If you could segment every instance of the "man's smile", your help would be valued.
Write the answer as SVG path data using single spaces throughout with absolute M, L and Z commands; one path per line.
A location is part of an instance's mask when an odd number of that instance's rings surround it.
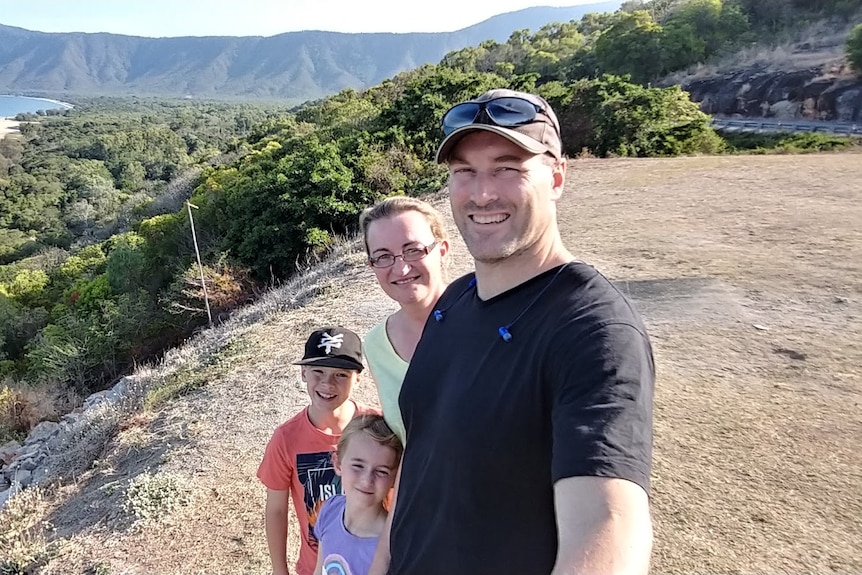
M 493 224 L 500 223 L 507 220 L 510 216 L 507 214 L 500 213 L 498 214 L 474 214 L 470 216 L 471 221 L 478 224 Z

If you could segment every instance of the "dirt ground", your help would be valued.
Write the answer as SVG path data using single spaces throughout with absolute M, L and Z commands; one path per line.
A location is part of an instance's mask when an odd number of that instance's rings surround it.
M 862 154 L 829 155 L 722 157 L 628 160 L 585 160 L 573 162 L 559 214 L 565 242 L 573 253 L 596 266 L 629 293 L 643 313 L 651 333 L 658 371 L 652 504 L 656 527 L 653 573 L 862 573 L 862 454 L 862 243 Z M 337 265 L 338 274 L 313 286 L 321 293 L 305 306 L 273 315 L 236 333 L 207 386 L 155 413 L 133 418 L 89 471 L 55 493 L 44 512 L 60 545 L 41 573 L 268 573 L 262 518 L 264 491 L 254 475 L 270 432 L 305 404 L 304 392 L 293 365 L 311 328 L 337 322 L 363 333 L 393 309 L 355 252 Z M 154 524 L 135 524 L 122 507 L 125 485 L 146 469 L 178 473 L 190 491 L 191 503 Z M 469 270 L 470 259 L 455 232 L 453 275 Z M 356 396 L 374 403 L 373 384 L 365 376 Z

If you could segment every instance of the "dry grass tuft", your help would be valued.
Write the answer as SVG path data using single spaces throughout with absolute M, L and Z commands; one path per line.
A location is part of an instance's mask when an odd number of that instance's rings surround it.
M 39 487 L 18 492 L 10 498 L 0 512 L 0 572 L 4 575 L 31 573 L 47 562 L 57 550 L 57 544 L 50 541 L 51 525 L 43 519 L 47 509 L 45 494 Z
M 24 438 L 29 430 L 41 421 L 56 421 L 59 415 L 69 411 L 80 403 L 80 397 L 72 391 L 63 389 L 59 386 L 43 385 L 36 387 L 20 386 L 12 382 L 6 382 L 0 388 L 0 444 L 10 439 L 20 440 Z

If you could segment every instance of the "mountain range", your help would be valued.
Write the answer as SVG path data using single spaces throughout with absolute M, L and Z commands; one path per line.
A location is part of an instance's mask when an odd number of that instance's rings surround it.
M 198 97 L 230 97 L 307 100 L 322 97 L 347 88 L 359 89 L 375 85 L 397 73 L 429 63 L 438 63 L 446 53 L 490 40 L 504 43 L 515 30 L 530 29 L 533 33 L 546 24 L 580 19 L 585 13 L 614 11 L 620 6 L 619 0 L 569 7 L 535 7 L 499 15 L 458 31 L 441 33 L 343 33 L 320 31 L 291 32 L 268 37 L 196 37 L 150 38 L 101 33 L 44 33 L 0 24 L 0 92 L 36 94 L 121 95 L 125 94 Z

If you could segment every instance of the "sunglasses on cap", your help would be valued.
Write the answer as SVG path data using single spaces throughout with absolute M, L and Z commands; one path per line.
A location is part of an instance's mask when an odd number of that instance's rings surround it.
M 533 122 L 539 113 L 547 115 L 543 107 L 523 98 L 506 96 L 495 98 L 485 102 L 465 102 L 455 105 L 446 112 L 442 119 L 442 129 L 445 136 L 447 136 L 457 129 L 476 123 L 488 123 L 486 122 L 476 122 L 483 110 L 491 123 L 500 127 L 513 127 Z

